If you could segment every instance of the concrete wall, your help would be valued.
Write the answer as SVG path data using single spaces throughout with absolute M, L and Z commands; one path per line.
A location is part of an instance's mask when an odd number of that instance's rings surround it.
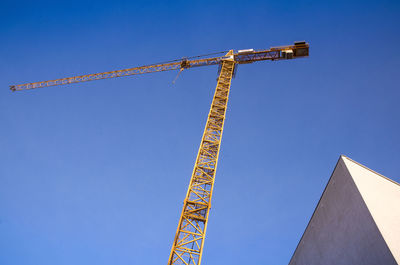
M 316 264 L 320 265 L 339 264 L 347 265 L 354 264 L 360 264 L 367 265 L 371 264 L 387 265 L 398 264 L 379 230 L 344 161 L 347 157 L 341 157 L 338 162 L 334 171 L 311 219 L 303 235 L 289 264 L 292 265 L 309 265 Z
M 367 168 L 348 158 L 344 157 L 343 160 L 359 191 L 363 199 L 377 226 L 396 261 L 400 264 L 400 184 L 397 183 Z

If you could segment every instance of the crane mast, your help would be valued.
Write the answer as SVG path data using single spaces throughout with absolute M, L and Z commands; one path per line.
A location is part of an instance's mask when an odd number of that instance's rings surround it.
M 214 184 L 226 112 L 232 78 L 237 64 L 243 64 L 266 60 L 284 60 L 305 57 L 309 55 L 309 45 L 305 42 L 295 42 L 294 45 L 275 47 L 265 50 L 256 51 L 252 49 L 235 51 L 231 50 L 225 55 L 198 59 L 183 59 L 170 62 L 100 73 L 58 79 L 10 86 L 11 91 L 29 90 L 36 88 L 62 85 L 118 77 L 173 70 L 182 70 L 195 67 L 211 65 L 221 65 L 215 91 L 195 163 L 176 232 L 167 265 L 200 265 L 201 261 L 212 197 Z
M 231 82 L 234 70 L 235 64 L 234 60 L 229 58 L 223 60 L 215 92 L 202 138 L 195 163 L 189 186 L 186 196 L 170 255 L 168 265 L 177 264 L 200 264 L 202 251 L 206 232 L 208 216 L 211 206 L 211 201 L 221 141 Z M 231 50 L 227 55 L 233 54 Z

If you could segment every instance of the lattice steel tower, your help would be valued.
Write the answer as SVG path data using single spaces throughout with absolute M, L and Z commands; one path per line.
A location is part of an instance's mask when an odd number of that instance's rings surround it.
M 243 64 L 266 60 L 284 60 L 305 57 L 309 55 L 309 45 L 305 42 L 295 42 L 294 45 L 274 47 L 267 50 L 256 51 L 252 49 L 235 51 L 231 50 L 224 55 L 214 57 L 204 56 L 199 56 L 163 63 L 101 73 L 77 76 L 73 77 L 10 86 L 11 91 L 16 91 L 75 83 L 117 77 L 172 70 L 182 70 L 199 66 L 220 65 L 220 71 L 216 88 L 200 145 L 181 214 L 167 265 L 200 265 L 211 204 L 214 182 L 228 101 L 231 82 L 237 64 Z

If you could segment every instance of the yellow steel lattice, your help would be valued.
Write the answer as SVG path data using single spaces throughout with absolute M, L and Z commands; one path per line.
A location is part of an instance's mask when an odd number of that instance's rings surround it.
M 171 252 L 168 265 L 176 264 L 183 265 L 200 265 L 205 236 L 207 226 L 207 222 L 210 209 L 215 175 L 216 171 L 223 129 L 231 82 L 235 65 L 235 62 L 231 59 L 225 59 L 222 63 L 221 70 L 205 128 L 188 189 Z M 233 54 L 231 52 L 226 55 Z
M 200 265 L 204 243 L 208 217 L 211 206 L 211 200 L 223 129 L 231 82 L 236 64 L 245 64 L 267 60 L 274 61 L 287 60 L 309 56 L 309 44 L 302 40 L 291 45 L 275 47 L 266 50 L 255 50 L 251 49 L 234 51 L 229 51 L 226 55 L 210 57 L 211 54 L 166 62 L 125 69 L 99 73 L 83 75 L 37 82 L 19 84 L 9 86 L 12 91 L 30 90 L 37 88 L 63 85 L 112 78 L 173 70 L 180 70 L 209 65 L 221 65 L 221 70 L 205 128 L 183 207 L 170 255 L 168 265 L 178 264 L 183 265 Z

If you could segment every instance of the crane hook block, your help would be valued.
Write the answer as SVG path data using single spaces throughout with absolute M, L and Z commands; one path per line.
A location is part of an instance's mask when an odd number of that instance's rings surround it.
M 183 58 L 181 62 L 181 66 L 180 64 L 181 69 L 189 68 L 190 66 L 190 62 L 189 64 L 186 58 Z

